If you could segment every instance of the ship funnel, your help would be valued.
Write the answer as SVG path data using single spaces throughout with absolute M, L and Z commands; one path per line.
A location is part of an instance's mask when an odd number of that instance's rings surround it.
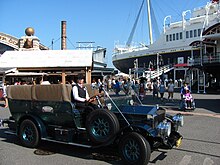
M 67 49 L 66 42 L 66 21 L 62 21 L 61 24 L 61 50 L 66 50 Z

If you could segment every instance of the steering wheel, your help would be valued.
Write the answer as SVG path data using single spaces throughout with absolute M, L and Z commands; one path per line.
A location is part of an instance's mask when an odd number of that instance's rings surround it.
M 100 98 L 104 96 L 104 94 L 103 93 L 99 93 L 95 95 L 90 97 L 89 102 L 91 102 L 95 101 L 97 97 Z

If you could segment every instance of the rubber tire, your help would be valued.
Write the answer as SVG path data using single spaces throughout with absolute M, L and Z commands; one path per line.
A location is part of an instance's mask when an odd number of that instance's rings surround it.
M 34 148 L 39 145 L 40 137 L 39 132 L 34 122 L 28 119 L 27 119 L 23 121 L 20 126 L 19 133 L 19 137 L 21 142 L 23 146 L 30 148 Z
M 181 110 L 185 110 L 185 101 L 183 100 L 180 101 L 179 109 Z
M 193 112 L 196 108 L 196 105 L 194 100 L 193 99 L 192 106 L 192 110 Z
M 150 159 L 151 153 L 151 148 L 149 142 L 140 134 L 136 132 L 132 132 L 122 137 L 119 143 L 119 152 L 121 156 L 123 163 L 127 165 L 147 165 Z M 131 151 L 131 152 L 128 151 L 132 150 Z M 131 153 L 132 152 L 134 153 Z
M 86 122 L 86 129 L 89 136 L 92 142 L 99 144 L 108 142 L 114 138 L 117 133 L 120 129 L 119 121 L 118 120 L 114 113 L 108 110 L 104 109 L 99 109 L 92 111 L 88 116 Z

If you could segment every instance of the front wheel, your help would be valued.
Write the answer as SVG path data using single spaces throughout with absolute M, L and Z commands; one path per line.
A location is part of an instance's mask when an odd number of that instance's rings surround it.
M 113 112 L 103 109 L 98 109 L 96 110 L 95 110 L 90 113 L 87 118 L 86 125 L 87 132 L 92 142 L 97 143 L 104 143 L 108 142 L 114 138 L 118 132 L 120 128 L 118 119 L 117 118 Z
M 19 137 L 23 146 L 31 148 L 35 148 L 39 143 L 40 138 L 39 136 L 39 132 L 36 126 L 33 121 L 32 121 L 28 119 L 25 120 L 21 123 L 19 133 Z
M 151 149 L 149 144 L 148 142 L 142 135 L 135 132 L 132 132 L 123 137 L 122 138 L 120 141 L 119 148 L 119 152 L 124 163 L 124 164 L 131 165 L 147 165 L 149 161 L 151 153 Z

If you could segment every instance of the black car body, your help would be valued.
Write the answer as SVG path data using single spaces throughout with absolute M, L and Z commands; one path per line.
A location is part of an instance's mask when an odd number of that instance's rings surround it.
M 74 145 L 91 148 L 106 146 L 114 144 L 118 145 L 121 157 L 125 164 L 147 164 L 150 158 L 151 150 L 162 146 L 170 149 L 174 146 L 178 147 L 181 143 L 182 137 L 178 132 L 178 127 L 183 125 L 183 116 L 179 114 L 172 116 L 168 115 L 165 110 L 157 106 L 137 105 L 132 105 L 131 97 L 127 96 L 120 97 L 110 97 L 106 91 L 103 104 L 100 102 L 99 95 L 96 95 L 98 103 L 95 110 L 90 113 L 86 118 L 86 121 L 83 121 L 82 112 L 76 109 L 71 99 L 72 91 L 71 85 L 57 84 L 52 85 L 36 85 L 14 86 L 10 86 L 7 88 L 7 92 L 11 117 L 2 121 L 3 125 L 7 122 L 9 129 L 6 133 L 14 134 L 18 136 L 24 146 L 32 148 L 38 146 L 41 140 L 45 140 L 64 143 Z

